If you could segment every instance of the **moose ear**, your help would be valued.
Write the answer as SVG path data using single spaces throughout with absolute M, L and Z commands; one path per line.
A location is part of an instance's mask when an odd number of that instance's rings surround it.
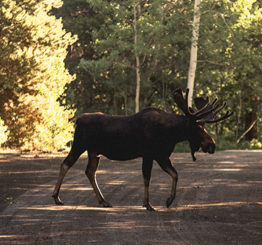
M 211 106 L 207 106 L 209 103 L 209 97 L 207 96 L 205 100 L 203 97 L 198 97 L 194 98 L 194 103 L 198 111 L 199 110 L 200 110 L 206 106 L 206 110 L 203 111 L 207 111 L 212 108 Z M 211 120 L 213 119 L 213 115 L 211 112 L 209 115 L 204 118 L 207 120 Z
M 182 90 L 180 87 L 179 89 L 175 90 L 174 94 L 174 98 L 176 97 L 180 97 L 178 98 L 182 97 L 183 99 L 183 95 Z
M 203 97 L 196 97 L 198 98 L 194 98 L 194 103 L 197 109 L 199 110 L 203 108 L 205 106 L 206 106 L 207 103 L 209 103 L 209 98 L 208 96 L 205 100 Z

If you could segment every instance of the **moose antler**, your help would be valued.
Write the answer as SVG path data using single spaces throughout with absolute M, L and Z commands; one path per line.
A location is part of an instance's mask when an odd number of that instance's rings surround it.
M 174 99 L 177 105 L 184 113 L 187 116 L 198 122 L 215 123 L 223 120 L 229 117 L 234 113 L 232 112 L 227 111 L 225 115 L 219 118 L 216 118 L 216 116 L 221 110 L 225 108 L 227 104 L 226 102 L 220 106 L 217 104 L 218 98 L 214 99 L 212 103 L 209 103 L 209 96 L 205 99 L 202 97 L 195 98 L 194 101 L 197 108 L 197 111 L 192 108 L 188 106 L 188 97 L 189 89 L 186 90 L 186 97 L 184 98 L 183 96 L 182 89 L 177 89 L 174 94 Z
M 188 95 L 189 89 L 186 90 L 186 98 L 183 97 L 182 89 L 177 89 L 174 94 L 174 99 L 178 107 L 183 111 L 185 115 L 189 115 L 190 113 L 189 114 L 188 101 L 187 103 L 188 99 Z
M 215 123 L 223 120 L 229 117 L 234 113 L 232 112 L 227 111 L 225 115 L 219 118 L 211 120 L 205 120 L 206 123 Z
M 207 105 L 211 107 L 211 109 L 203 113 L 197 118 L 196 119 L 197 122 L 214 123 L 221 121 L 229 117 L 234 113 L 232 112 L 227 111 L 225 115 L 219 118 L 216 118 L 216 115 L 226 107 L 227 103 L 225 102 L 220 106 L 217 105 L 214 107 L 213 108 L 214 104 L 213 102 L 210 106 L 208 102 Z M 217 99 L 216 100 L 217 102 Z

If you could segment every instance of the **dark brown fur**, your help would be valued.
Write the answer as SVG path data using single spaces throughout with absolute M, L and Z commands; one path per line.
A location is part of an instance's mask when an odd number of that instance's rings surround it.
M 154 210 L 149 201 L 149 185 L 153 160 L 155 160 L 165 172 L 171 176 L 172 180 L 172 185 L 170 197 L 166 200 L 166 206 L 169 207 L 175 198 L 178 175 L 169 158 L 176 144 L 183 141 L 189 141 L 192 151 L 193 160 L 195 160 L 194 153 L 201 147 L 204 152 L 214 153 L 215 149 L 215 142 L 203 127 L 203 122 L 196 122 L 193 117 L 187 115 L 183 116 L 172 113 L 168 113 L 162 110 L 151 107 L 129 116 L 114 116 L 101 113 L 85 114 L 79 117 L 77 121 L 76 126 L 73 144 L 70 152 L 62 164 L 59 176 L 53 195 L 56 204 L 63 205 L 59 197 L 59 191 L 64 177 L 68 170 L 76 161 L 84 151 L 88 150 L 88 164 L 86 170 L 86 174 L 94 190 L 100 204 L 107 208 L 112 206 L 105 200 L 96 182 L 95 173 L 99 165 L 100 155 L 103 155 L 112 160 L 127 160 L 142 157 L 142 170 L 145 188 L 143 205 L 148 210 Z

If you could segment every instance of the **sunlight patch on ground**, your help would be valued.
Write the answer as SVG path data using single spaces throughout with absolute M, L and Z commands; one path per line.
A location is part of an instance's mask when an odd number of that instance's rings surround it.
M 90 187 L 86 187 L 89 185 L 85 184 L 72 184 L 74 183 L 66 184 L 67 183 L 63 184 L 63 190 L 68 191 L 85 191 L 94 190 Z M 53 189 L 53 186 L 52 187 Z
M 230 172 L 228 171 L 232 172 L 230 171 L 237 172 L 243 170 L 239 168 L 224 168 L 218 169 L 218 168 L 213 170 L 217 171 L 221 171 Z
M 107 184 L 114 185 L 119 185 L 126 184 L 126 181 L 118 180 L 113 180 L 115 181 L 111 181 L 107 182 Z
M 262 184 L 262 179 L 261 181 L 257 180 L 250 180 L 252 181 L 247 181 L 247 183 L 256 184 Z
M 222 202 L 218 203 L 203 203 L 195 204 L 185 205 L 180 207 L 174 208 L 179 211 L 182 210 L 202 209 L 212 207 L 217 207 L 230 206 L 234 206 L 251 205 L 262 205 L 262 202 Z
M 15 239 L 22 238 L 26 238 L 29 236 L 27 235 L 0 235 L 0 239 L 5 238 L 17 238 Z
M 25 210 L 42 210 L 53 211 L 72 210 L 77 210 L 96 211 L 104 211 L 111 212 L 129 210 L 144 210 L 146 209 L 141 206 L 120 206 L 108 208 L 102 207 L 90 207 L 83 205 L 73 206 L 75 205 L 65 205 L 61 206 L 51 205 L 36 205 L 38 206 L 24 207 L 18 207 L 18 209 Z
M 35 170 L 31 170 L 33 171 L 18 171 L 6 172 L 9 174 L 35 174 Z M 57 173 L 57 170 L 53 170 L 48 169 L 44 170 L 37 170 L 38 175 L 40 173 L 50 173 L 48 174 L 53 173 Z
M 234 164 L 236 162 L 232 161 L 219 161 L 216 163 L 221 164 Z
M 94 189 L 87 187 L 74 187 L 72 188 L 65 188 L 65 190 L 66 190 L 69 191 L 67 190 L 72 191 L 89 191 Z
M 145 209 L 144 207 L 140 206 L 118 206 L 109 208 L 101 207 L 90 207 L 83 205 L 73 206 L 75 205 L 65 205 L 61 206 L 51 205 L 36 205 L 38 206 L 24 207 L 20 207 L 17 209 L 26 210 L 33 210 L 54 211 L 68 211 L 72 210 L 89 211 L 102 211 L 110 213 L 111 212 L 133 211 L 144 211 Z M 244 202 L 239 201 L 235 202 L 230 202 L 208 203 L 202 203 L 185 205 L 174 208 L 165 208 L 161 206 L 154 206 L 158 212 L 159 211 L 180 211 L 187 210 L 200 209 L 216 207 L 238 206 L 247 205 L 262 205 L 262 202 Z

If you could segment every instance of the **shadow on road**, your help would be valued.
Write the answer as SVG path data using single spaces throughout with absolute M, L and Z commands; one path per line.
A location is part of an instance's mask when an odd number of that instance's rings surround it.
M 1 189 L 5 195 L 14 195 L 17 203 L 10 205 L 4 204 L 1 212 L 0 231 L 0 244 L 146 244 L 262 244 L 262 151 L 252 152 L 229 151 L 219 152 L 212 156 L 200 154 L 197 163 L 192 163 L 188 155 L 178 154 L 173 156 L 173 161 L 179 175 L 179 180 L 176 200 L 170 209 L 164 207 L 165 201 L 170 192 L 171 180 L 156 164 L 153 169 L 150 190 L 152 205 L 159 211 L 155 212 L 147 212 L 141 206 L 143 195 L 143 187 L 140 160 L 119 163 L 104 159 L 97 174 L 98 182 L 107 200 L 114 204 L 113 208 L 100 208 L 84 172 L 86 160 L 81 158 L 76 166 L 67 175 L 61 191 L 61 197 L 65 202 L 65 206 L 55 206 L 51 197 L 52 192 L 62 157 L 28 158 L 10 155 L 5 161 L 2 155 L 0 159 L 1 181 Z

